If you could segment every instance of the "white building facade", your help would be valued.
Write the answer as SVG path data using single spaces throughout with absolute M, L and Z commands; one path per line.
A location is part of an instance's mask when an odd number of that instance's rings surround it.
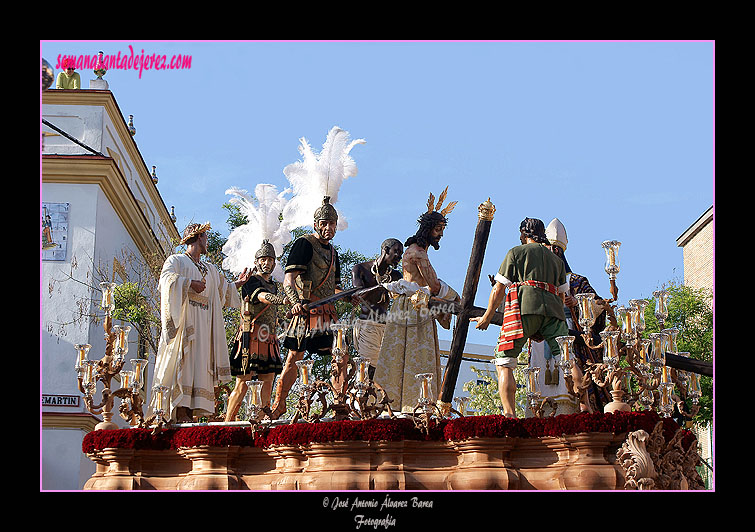
M 42 139 L 40 216 L 42 223 L 40 282 L 40 371 L 41 403 L 40 418 L 41 490 L 79 490 L 94 471 L 94 465 L 81 451 L 82 438 L 102 419 L 89 413 L 79 390 L 75 370 L 76 344 L 90 344 L 89 360 L 98 360 L 104 355 L 105 345 L 97 272 L 108 272 L 110 282 L 123 283 L 125 274 L 120 259 L 126 253 L 137 257 L 168 256 L 178 233 L 131 135 L 112 93 L 107 90 L 47 90 L 42 93 L 41 120 Z M 131 332 L 127 359 L 149 356 L 149 365 L 143 374 L 147 380 L 153 374 L 154 354 L 145 350 L 137 335 Z M 117 412 L 119 402 L 116 398 L 114 422 L 127 427 Z M 102 386 L 100 382 L 94 400 L 98 402 Z M 151 386 L 149 380 L 143 390 L 145 395 Z M 99 316 L 94 322 L 89 316 Z

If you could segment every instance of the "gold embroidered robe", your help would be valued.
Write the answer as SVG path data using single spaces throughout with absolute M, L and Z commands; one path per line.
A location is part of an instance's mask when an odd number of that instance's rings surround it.
M 194 415 L 206 415 L 214 412 L 214 389 L 217 385 L 231 380 L 228 351 L 223 316 L 223 307 L 240 308 L 241 303 L 238 291 L 233 283 L 229 283 L 214 265 L 204 262 L 207 267 L 205 290 L 197 294 L 190 286 L 191 280 L 202 280 L 202 275 L 192 260 L 184 254 L 177 254 L 169 257 L 164 264 L 160 277 L 161 313 L 162 328 L 156 360 L 153 384 L 167 386 L 170 390 L 170 419 L 175 419 L 175 410 L 179 407 L 187 407 L 195 410 Z
M 377 369 L 373 380 L 385 389 L 389 399 L 393 400 L 391 407 L 394 412 L 412 412 L 417 405 L 420 395 L 420 382 L 414 376 L 423 373 L 433 373 L 430 398 L 433 402 L 437 400 L 441 383 L 441 363 L 436 321 L 440 321 L 444 328 L 450 328 L 450 316 L 429 311 L 425 305 L 415 310 L 410 294 L 401 294 L 394 299 L 386 320 L 385 330 L 380 347 Z M 451 288 L 443 298 L 453 302 L 459 295 Z

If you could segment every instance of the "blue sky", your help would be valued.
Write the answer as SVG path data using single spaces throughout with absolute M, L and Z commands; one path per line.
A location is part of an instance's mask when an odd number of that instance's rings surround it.
M 109 70 L 105 77 L 125 118 L 133 113 L 137 145 L 148 167 L 157 166 L 158 188 L 168 208 L 175 206 L 179 231 L 192 221 L 210 221 L 214 229 L 228 235 L 225 190 L 234 185 L 252 191 L 258 182 L 287 187 L 283 167 L 299 159 L 298 139 L 305 136 L 317 151 L 335 124 L 367 142 L 351 150 L 360 174 L 342 184 L 338 205 L 350 225 L 333 242 L 372 256 L 386 237 L 410 237 L 430 192 L 437 196 L 447 184 L 449 200 L 457 201 L 439 250 L 429 252 L 439 276 L 461 293 L 480 203 L 490 197 L 497 208 L 475 304 L 485 306 L 489 292 L 486 275 L 495 273 L 508 248 L 518 244 L 518 225 L 524 217 L 562 220 L 570 237 L 566 255 L 573 270 L 588 277 L 600 295 L 609 296 L 601 241 L 620 240 L 619 302 L 652 297 L 652 291 L 669 281 L 683 279 L 683 256 L 675 241 L 714 201 L 714 42 L 697 42 L 362 42 L 42 41 L 40 54 L 55 68 L 59 55 L 132 54 L 191 55 L 191 68 L 173 70 Z M 486 332 L 470 330 L 468 342 L 493 345 L 498 333 L 495 326 Z M 84 69 L 81 73 L 84 89 L 95 75 Z M 451 332 L 440 330 L 440 339 L 451 340 Z

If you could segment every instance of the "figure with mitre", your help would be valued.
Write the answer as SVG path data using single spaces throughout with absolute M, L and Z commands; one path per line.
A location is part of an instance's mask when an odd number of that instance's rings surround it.
M 341 291 L 341 277 L 339 257 L 332 241 L 338 230 L 346 229 L 347 223 L 334 206 L 338 200 L 338 192 L 344 180 L 357 174 L 357 166 L 349 154 L 355 144 L 365 144 L 363 139 L 351 140 L 348 132 L 338 127 L 333 127 L 328 133 L 320 154 L 315 154 L 306 139 L 301 138 L 299 149 L 303 159 L 284 167 L 284 173 L 292 186 L 293 194 L 283 212 L 283 219 L 288 228 L 312 226 L 314 231 L 297 238 L 290 249 L 285 269 L 283 288 L 291 308 L 291 319 L 285 332 L 283 344 L 289 351 L 277 385 L 271 418 L 276 419 L 286 412 L 286 398 L 297 377 L 296 362 L 302 360 L 305 353 L 329 355 L 333 342 L 333 334 L 330 325 L 338 321 L 335 305 L 331 302 L 309 308 L 308 305 Z M 346 387 L 347 355 L 341 362 L 332 381 L 334 388 L 341 391 Z
M 253 198 L 247 191 L 234 187 L 225 192 L 234 196 L 230 201 L 247 218 L 247 223 L 234 228 L 222 250 L 225 256 L 223 267 L 232 272 L 241 271 L 251 265 L 252 274 L 241 288 L 242 303 L 239 328 L 229 352 L 231 373 L 236 379 L 235 386 L 228 399 L 225 421 L 234 421 L 248 389 L 248 383 L 253 377 L 263 382 L 261 392 L 262 410 L 269 413 L 273 384 L 276 375 L 281 373 L 283 366 L 277 334 L 278 324 L 278 306 L 286 303 L 286 296 L 279 292 L 277 282 L 283 282 L 282 268 L 276 259 L 282 255 L 284 246 L 291 241 L 290 233 L 281 222 L 281 215 L 286 204 L 285 191 L 279 194 L 277 188 L 270 184 L 258 184 L 255 188 Z
M 247 281 L 251 273 L 248 269 L 241 270 L 238 280 L 231 282 L 211 263 L 202 260 L 201 256 L 207 252 L 207 233 L 211 228 L 209 223 L 201 224 L 193 223 L 186 228 L 180 243 L 187 245 L 185 253 L 173 254 L 165 260 L 159 279 L 162 330 L 158 346 L 153 384 L 169 388 L 169 419 L 181 422 L 191 422 L 193 418 L 211 415 L 215 410 L 215 387 L 231 380 L 223 311 L 224 307 L 239 308 L 241 304 L 238 293 L 238 288 Z
M 599 344 L 601 340 L 599 333 L 605 329 L 606 319 L 605 304 L 591 285 L 587 277 L 573 272 L 566 259 L 565 252 L 567 248 L 568 240 L 565 226 L 558 218 L 554 218 L 546 228 L 546 235 L 550 243 L 551 250 L 564 262 L 569 290 L 565 297 L 565 314 L 570 336 L 576 336 L 572 347 L 575 355 L 575 363 L 572 370 L 576 381 L 580 381 L 588 362 L 593 364 L 602 362 L 602 347 L 595 349 L 589 349 L 582 336 L 583 331 L 579 323 L 580 312 L 575 295 L 581 293 L 595 293 L 593 304 L 593 313 L 596 318 L 593 324 L 586 333 L 591 342 L 595 345 Z M 580 394 L 580 410 L 591 412 L 602 412 L 604 406 L 612 400 L 608 392 L 604 387 L 600 387 L 591 382 L 587 389 Z
M 381 344 L 379 357 L 380 363 L 375 373 L 375 379 L 385 390 L 392 403 L 393 410 L 409 413 L 414 411 L 419 399 L 419 385 L 415 375 L 430 372 L 433 376 L 431 385 L 438 387 L 441 379 L 440 354 L 436 321 L 446 329 L 450 328 L 450 313 L 429 305 L 431 299 L 452 302 L 460 300 L 458 293 L 439 278 L 428 256 L 429 248 L 439 249 L 442 236 L 447 225 L 447 216 L 458 202 L 451 202 L 441 210 L 449 187 L 445 188 L 436 205 L 434 195 L 430 194 L 426 211 L 418 218 L 418 231 L 405 241 L 405 250 L 402 261 L 403 278 L 397 281 L 382 284 L 394 297 Z

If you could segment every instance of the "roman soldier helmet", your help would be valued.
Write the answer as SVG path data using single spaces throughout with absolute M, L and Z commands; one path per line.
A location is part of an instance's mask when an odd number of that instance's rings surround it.
M 314 223 L 317 224 L 317 222 L 323 220 L 334 221 L 338 222 L 338 215 L 337 211 L 334 206 L 330 202 L 330 196 L 325 196 L 322 201 L 322 205 L 315 210 L 314 217 Z
M 272 257 L 274 260 L 276 257 L 276 253 L 274 247 L 268 239 L 264 239 L 260 248 L 256 251 L 255 256 L 255 260 L 264 257 Z

